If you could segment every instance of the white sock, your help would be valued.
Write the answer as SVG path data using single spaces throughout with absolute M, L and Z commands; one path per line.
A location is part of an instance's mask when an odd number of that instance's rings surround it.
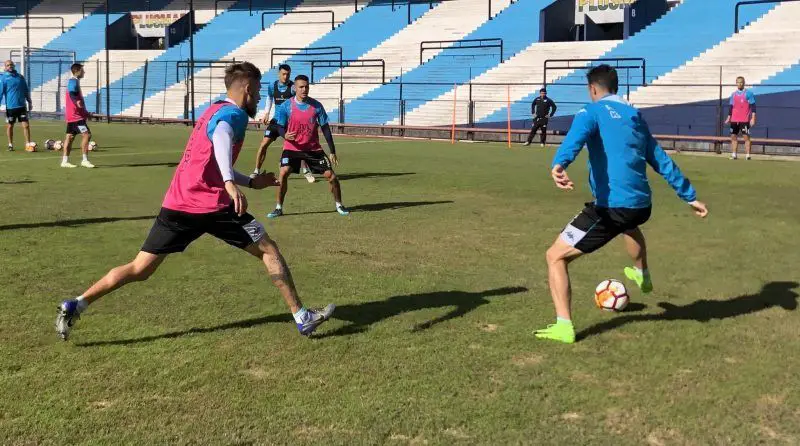
M 296 323 L 303 323 L 306 318 L 306 316 L 308 312 L 304 307 L 297 311 L 299 312 L 293 313 L 294 320 L 295 318 Z
M 68 156 L 62 156 L 62 164 L 65 164 L 69 162 L 69 160 Z
M 278 203 L 277 205 L 276 203 L 276 208 L 274 209 L 282 209 L 282 204 Z
M 88 156 L 87 154 L 83 154 L 82 156 L 82 160 L 85 162 L 86 162 L 90 161 L 88 160 Z
M 253 173 L 257 175 L 261 172 L 260 171 L 258 168 L 255 168 Z
M 77 308 L 79 313 L 83 312 L 89 305 L 89 301 L 85 300 L 84 296 L 78 296 L 76 300 L 77 300 Z
M 337 209 L 343 207 L 342 203 L 338 202 L 335 203 Z

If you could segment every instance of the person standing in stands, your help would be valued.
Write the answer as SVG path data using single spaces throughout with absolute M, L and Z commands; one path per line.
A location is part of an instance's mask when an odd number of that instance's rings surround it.
M 540 141 L 543 148 L 546 144 L 547 130 L 549 119 L 555 114 L 557 107 L 555 103 L 547 95 L 546 88 L 540 88 L 540 96 L 533 101 L 531 107 L 531 111 L 533 118 L 532 127 L 525 146 L 530 146 L 537 131 L 541 130 L 541 137 Z
M 276 109 L 287 100 L 295 96 L 294 82 L 290 80 L 291 68 L 288 64 L 280 64 L 278 71 L 278 79 L 268 86 L 267 91 L 267 107 L 262 122 L 263 124 L 268 126 L 257 152 L 256 161 L 256 167 L 251 177 L 253 177 L 260 174 L 266 155 L 268 147 L 279 137 L 278 128 L 275 119 L 270 119 L 270 114 L 274 104 Z M 314 183 L 316 180 L 314 176 L 310 171 L 305 161 L 301 162 L 301 172 L 309 183 Z
M 745 88 L 745 78 L 741 76 L 736 78 L 737 90 L 732 93 L 730 100 L 729 114 L 725 122 L 726 125 L 730 124 L 731 145 L 732 147 L 731 159 L 736 160 L 738 156 L 738 135 L 743 134 L 745 142 L 746 159 L 750 161 L 752 144 L 750 135 L 751 129 L 756 123 L 756 103 L 755 96 L 750 90 Z
M 33 107 L 28 86 L 24 77 L 15 70 L 15 63 L 11 60 L 6 60 L 4 64 L 5 73 L 0 79 L 0 104 L 5 100 L 6 106 L 6 114 L 8 145 L 8 150 L 13 152 L 13 132 L 15 123 L 19 121 L 23 129 L 27 149 L 32 144 L 29 123 L 28 113 Z

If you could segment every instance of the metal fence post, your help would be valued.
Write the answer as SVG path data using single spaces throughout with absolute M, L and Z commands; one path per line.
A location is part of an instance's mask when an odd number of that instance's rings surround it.
M 149 60 L 146 60 L 144 66 L 143 81 L 141 99 L 140 108 L 140 112 L 139 117 L 142 118 L 143 116 L 145 99 L 146 95 L 146 90 L 148 74 Z
M 719 94 L 717 110 L 717 136 L 722 136 L 722 126 L 723 104 L 723 67 L 719 65 Z M 715 150 L 717 154 L 722 154 L 722 143 L 718 142 L 717 141 Z

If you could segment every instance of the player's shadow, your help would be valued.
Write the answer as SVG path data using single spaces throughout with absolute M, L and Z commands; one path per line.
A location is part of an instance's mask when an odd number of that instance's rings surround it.
M 27 184 L 31 184 L 36 183 L 36 181 L 30 180 L 13 180 L 11 181 L 0 181 L 0 185 L 8 185 Z
M 415 332 L 424 330 L 443 322 L 463 316 L 481 306 L 490 303 L 489 298 L 527 292 L 527 287 L 504 287 L 478 292 L 454 291 L 444 291 L 394 296 L 384 300 L 340 306 L 336 308 L 332 318 L 350 323 L 345 326 L 329 332 L 324 332 L 316 337 L 344 336 L 363 332 L 367 330 L 374 324 L 401 314 L 429 308 L 443 308 L 454 307 L 444 314 L 433 319 L 415 324 L 410 331 Z
M 443 315 L 415 325 L 411 331 L 420 331 L 442 322 L 464 315 L 478 307 L 489 303 L 488 298 L 525 292 L 528 288 L 520 287 L 506 287 L 480 292 L 448 291 L 395 296 L 385 300 L 337 307 L 332 318 L 350 322 L 350 324 L 327 333 L 322 329 L 323 334 L 314 336 L 318 338 L 355 334 L 366 330 L 373 324 L 400 314 L 427 308 L 456 307 Z M 172 339 L 190 335 L 253 327 L 264 324 L 294 322 L 290 314 L 285 313 L 243 320 L 206 328 L 194 328 L 162 334 L 128 339 L 76 343 L 77 347 L 90 347 L 120 345 L 130 345 L 157 341 L 163 339 Z
M 689 320 L 704 322 L 716 319 L 728 319 L 777 307 L 790 311 L 797 309 L 800 295 L 795 289 L 799 286 L 798 282 L 788 281 L 766 283 L 758 293 L 738 296 L 731 299 L 719 301 L 715 300 L 699 300 L 687 305 L 680 306 L 665 302 L 661 302 L 657 305 L 664 310 L 660 314 L 624 315 L 589 327 L 576 334 L 579 339 L 600 334 L 632 323 Z
M 0 226 L 0 231 L 23 229 L 58 227 L 74 227 L 93 224 L 108 223 L 120 221 L 133 221 L 154 219 L 155 215 L 150 215 L 146 216 L 122 217 L 111 217 L 91 218 L 68 220 L 61 220 L 49 222 L 27 223 L 4 225 Z
M 451 200 L 443 200 L 439 201 L 430 201 L 408 202 L 391 202 L 356 205 L 348 208 L 352 212 L 371 212 L 391 210 L 401 209 L 422 206 L 426 206 L 442 204 L 450 204 L 455 202 Z M 283 215 L 306 215 L 332 213 L 337 211 L 333 210 L 329 210 L 327 211 L 316 211 L 299 213 L 285 214 Z
M 291 314 L 285 313 L 286 314 L 273 315 L 243 320 L 206 328 L 194 328 L 162 334 L 128 339 L 104 341 L 98 341 L 82 343 L 77 343 L 76 346 L 81 347 L 89 347 L 119 345 L 130 345 L 151 342 L 163 339 L 172 339 L 195 334 L 201 334 L 227 330 L 248 328 L 269 323 L 282 323 L 293 322 L 294 320 Z
M 402 176 L 413 175 L 417 174 L 414 172 L 361 172 L 363 173 L 336 174 L 339 180 L 343 181 L 359 179 L 382 178 Z
M 149 167 L 174 167 L 178 166 L 178 162 L 165 162 L 163 163 L 149 163 L 127 164 L 122 164 L 104 165 L 100 166 L 105 169 L 106 168 L 126 168 Z

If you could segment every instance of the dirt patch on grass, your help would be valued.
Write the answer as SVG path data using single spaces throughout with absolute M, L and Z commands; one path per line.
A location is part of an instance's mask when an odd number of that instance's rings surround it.
M 579 420 L 583 418 L 584 417 L 580 414 L 575 412 L 569 412 L 561 415 L 559 419 L 570 422 Z
M 443 431 L 444 434 L 451 437 L 458 439 L 469 439 L 470 437 L 464 430 L 463 428 L 448 428 Z
M 515 365 L 521 367 L 525 367 L 538 365 L 544 361 L 545 357 L 541 355 L 533 353 L 526 353 L 520 354 L 514 356 L 510 361 Z
M 419 435 L 415 437 L 411 437 L 407 435 L 399 434 L 392 434 L 388 437 L 390 441 L 400 442 L 411 445 L 426 445 L 429 443 L 426 439 Z
M 252 368 L 246 369 L 239 371 L 246 375 L 255 379 L 262 380 L 267 379 L 272 377 L 272 373 L 270 370 L 259 367 Z
M 496 332 L 499 327 L 497 324 L 482 324 L 480 327 L 481 330 L 485 332 Z
M 99 410 L 104 410 L 109 408 L 113 406 L 113 402 L 108 400 L 101 400 L 97 401 L 94 401 L 89 404 L 92 409 Z

